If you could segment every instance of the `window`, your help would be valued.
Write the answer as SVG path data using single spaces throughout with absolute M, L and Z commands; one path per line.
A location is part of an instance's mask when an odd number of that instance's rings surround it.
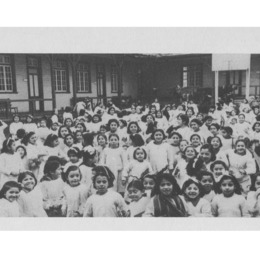
M 66 61 L 58 60 L 54 62 L 53 67 L 53 76 L 54 88 L 56 92 L 66 92 L 69 90 L 68 83 L 68 69 Z
M 13 72 L 11 61 L 11 57 L 8 55 L 0 55 L 0 91 L 3 92 L 12 92 L 14 91 Z
M 200 65 L 194 65 L 192 66 L 184 66 L 182 72 L 182 82 L 183 88 L 190 87 L 202 87 L 202 66 Z
M 111 92 L 113 93 L 117 93 L 118 91 L 118 71 L 116 66 L 112 65 L 111 68 Z
M 91 87 L 90 72 L 90 68 L 89 64 L 83 63 L 79 63 L 81 64 L 78 64 L 76 72 L 77 92 L 91 92 Z

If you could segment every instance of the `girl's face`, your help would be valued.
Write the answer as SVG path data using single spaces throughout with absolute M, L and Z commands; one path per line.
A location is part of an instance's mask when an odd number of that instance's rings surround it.
M 61 137 L 64 138 L 68 133 L 69 135 L 69 132 L 67 128 L 65 127 L 63 127 L 60 131 Z
M 74 143 L 73 137 L 71 136 L 67 136 L 66 139 L 66 143 L 68 147 L 69 145 L 69 147 L 73 145 Z
M 17 151 L 19 154 L 22 159 L 25 155 L 25 150 L 21 147 L 20 146 L 17 150 Z
M 183 111 L 183 107 L 182 106 L 178 106 L 178 110 L 181 111 Z
M 152 113 L 150 114 L 155 114 L 156 110 L 155 106 L 154 108 L 153 106 L 150 111 Z
M 163 134 L 160 132 L 156 132 L 154 135 L 154 139 L 156 143 L 161 143 L 163 140 Z
M 155 186 L 155 181 L 151 178 L 146 177 L 145 179 L 144 177 L 143 185 L 145 190 L 152 190 Z
M 109 142 L 111 147 L 116 148 L 114 147 L 118 147 L 119 143 L 119 141 L 117 137 L 116 136 L 112 136 L 111 138 L 110 136 Z
M 109 114 L 112 115 L 114 115 L 115 111 L 114 109 L 111 109 Z
M 54 124 L 52 124 L 51 128 L 54 132 L 55 131 L 58 129 L 58 126 L 55 122 Z
M 32 118 L 31 117 L 27 117 L 27 121 L 26 119 L 27 123 L 31 123 L 32 122 Z
M 154 121 L 153 122 L 153 117 L 150 115 L 148 115 L 146 119 L 146 121 L 149 125 L 149 123 L 153 123 Z
M 217 135 L 218 133 L 218 132 L 217 128 L 213 125 L 210 127 L 210 131 L 213 135 Z
M 95 116 L 93 118 L 93 122 L 96 123 L 100 122 L 99 121 L 99 117 Z
M 71 127 L 72 125 L 72 120 L 68 119 L 67 119 L 65 124 L 67 127 Z
M 255 108 L 254 111 L 254 113 L 256 116 L 259 112 L 259 108 Z
M 197 116 L 197 120 L 198 118 L 201 122 L 203 120 L 203 116 L 200 114 L 198 114 Z
M 133 106 L 131 109 L 131 113 L 134 114 L 136 113 L 136 110 Z
M 194 114 L 193 113 L 192 110 L 188 109 L 190 110 L 187 110 L 187 116 L 190 117 Z
M 24 189 L 28 191 L 32 191 L 34 189 L 35 185 L 36 185 L 35 180 L 32 176 L 28 175 L 26 175 L 26 176 L 22 181 L 21 183 L 23 188 Z
M 41 127 L 45 128 L 47 125 L 45 120 L 41 120 L 40 123 L 40 127 Z
M 76 171 L 70 171 L 68 175 L 68 182 L 71 187 L 75 187 L 79 185 L 80 184 L 81 176 L 79 170 L 74 170 Z
M 221 183 L 221 187 L 220 188 L 222 192 L 225 197 L 231 197 L 234 193 L 235 187 L 233 182 L 231 181 L 233 180 L 228 179 L 226 180 L 225 180 Z
M 255 188 L 257 191 L 260 187 L 260 176 L 257 176 L 255 183 Z
M 159 110 L 156 114 L 157 118 L 162 118 L 162 114 Z
M 185 152 L 185 155 L 187 159 L 191 159 L 195 158 L 196 154 L 195 150 L 191 147 L 188 147 Z
M 12 143 L 9 149 L 10 151 L 10 152 L 14 153 L 16 149 L 16 145 L 15 142 L 12 142 Z
M 238 142 L 236 146 L 236 150 L 238 154 L 244 154 L 246 150 L 246 148 L 244 142 L 240 142 L 242 141 Z
M 143 194 L 144 193 L 140 190 L 133 187 L 132 187 L 128 189 L 128 194 L 129 198 L 133 201 L 139 201 L 141 198 Z
M 183 122 L 181 118 L 179 116 L 177 119 L 177 124 L 180 126 L 184 125 L 183 124 Z
M 113 122 L 110 124 L 110 131 L 112 132 L 116 132 L 116 131 L 118 127 L 117 123 Z
M 173 190 L 173 186 L 168 180 L 164 179 L 163 179 L 160 184 L 159 188 L 161 193 L 166 196 L 170 196 L 171 195 Z
M 97 176 L 95 182 L 95 186 L 97 190 L 98 194 L 102 195 L 106 193 L 108 188 L 108 184 L 109 185 L 107 177 L 103 176 Z
M 223 129 L 222 131 L 221 129 L 221 133 L 224 138 L 225 138 L 229 137 L 228 133 Z
M 140 108 L 136 108 L 136 110 L 137 114 L 141 114 L 141 109 Z
M 130 132 L 133 134 L 137 133 L 138 128 L 137 128 L 136 124 L 131 124 L 129 128 Z
M 69 155 L 69 158 L 70 162 L 75 163 L 77 163 L 79 160 L 78 156 L 76 154 L 72 153 Z
M 256 124 L 255 127 L 255 132 L 260 132 L 260 124 Z
M 195 147 L 198 147 L 201 143 L 200 138 L 197 136 L 193 136 L 191 140 L 191 144 Z
M 15 116 L 13 119 L 15 123 L 18 123 L 20 119 L 19 118 L 18 116 Z
M 218 138 L 213 138 L 211 141 L 211 145 L 212 145 L 214 149 L 218 149 L 220 146 L 220 142 Z
M 59 144 L 59 139 L 57 137 L 55 140 L 54 139 L 52 143 L 53 147 L 57 147 Z
M 140 162 L 142 162 L 144 159 L 145 155 L 143 151 L 142 150 L 138 150 L 137 152 L 136 150 L 135 156 L 136 154 L 136 159 Z
M 37 138 L 35 134 L 33 134 L 29 139 L 29 143 L 34 144 L 32 145 L 36 144 Z
M 199 190 L 198 186 L 193 183 L 191 184 L 186 188 L 185 193 L 190 199 L 196 199 L 199 195 Z
M 82 142 L 83 141 L 83 137 L 81 132 L 77 132 L 76 135 L 76 139 L 78 142 Z
M 194 130 L 192 131 L 197 132 L 199 130 L 199 126 L 196 122 L 192 122 L 190 125 L 190 127 Z
M 105 134 L 106 133 L 106 129 L 102 127 L 101 129 L 100 127 L 100 132 L 101 134 Z
M 189 144 L 185 141 L 181 141 L 180 144 L 180 148 L 181 152 L 184 152 L 185 149 L 188 145 Z
M 237 122 L 236 118 L 233 118 L 230 122 L 231 125 L 235 125 Z
M 82 133 L 84 131 L 84 127 L 80 124 L 78 124 L 76 128 L 76 129 Z
M 18 188 L 14 187 L 12 188 L 11 188 L 5 193 L 5 197 L 9 202 L 13 202 L 17 200 L 19 198 L 19 194 L 20 192 Z
M 236 113 L 233 109 L 231 112 L 231 116 L 235 116 L 236 114 Z
M 201 185 L 202 185 L 204 189 L 207 194 L 212 190 L 213 186 L 213 180 L 211 176 L 203 176 L 201 180 Z
M 242 115 L 239 115 L 238 120 L 240 124 L 244 123 L 245 119 L 246 118 Z
M 173 143 L 175 146 L 179 146 L 180 142 L 180 139 L 178 135 L 173 135 L 171 139 L 172 139 Z
M 98 139 L 98 145 L 103 146 L 106 144 L 106 139 L 102 136 L 101 135 Z
M 205 163 L 209 163 L 211 159 L 212 154 L 211 153 L 208 149 L 202 149 L 200 152 L 200 156 Z
M 213 170 L 214 175 L 217 177 L 221 176 L 225 174 L 225 169 L 223 165 L 221 164 L 215 164 Z
M 59 165 L 59 166 L 52 175 L 53 179 L 54 180 L 58 179 L 61 175 L 62 171 L 61 165 Z

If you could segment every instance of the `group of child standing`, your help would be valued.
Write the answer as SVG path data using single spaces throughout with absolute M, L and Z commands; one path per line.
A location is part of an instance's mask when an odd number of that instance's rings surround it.
M 5 217 L 256 217 L 260 216 L 260 173 L 258 173 L 260 164 L 260 120 L 259 107 L 250 107 L 246 100 L 239 108 L 231 102 L 227 104 L 220 103 L 211 107 L 207 115 L 199 113 L 197 106 L 192 101 L 178 106 L 169 104 L 162 108 L 156 99 L 152 104 L 143 106 L 134 104 L 128 109 L 120 110 L 111 103 L 106 107 L 97 105 L 94 110 L 89 106 L 83 107 L 74 114 L 67 108 L 61 120 L 55 113 L 51 118 L 42 117 L 36 125 L 33 116 L 28 115 L 25 124 L 21 122 L 19 115 L 14 115 L 14 121 L 9 125 L 0 121 L 0 138 L 2 145 L 0 157 L 0 216 Z

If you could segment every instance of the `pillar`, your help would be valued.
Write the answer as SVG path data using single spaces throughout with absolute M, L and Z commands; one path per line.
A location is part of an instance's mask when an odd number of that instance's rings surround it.
M 245 98 L 248 99 L 250 94 L 250 68 L 246 70 L 246 85 L 245 94 Z
M 219 91 L 219 72 L 217 71 L 215 71 L 215 105 L 218 101 Z

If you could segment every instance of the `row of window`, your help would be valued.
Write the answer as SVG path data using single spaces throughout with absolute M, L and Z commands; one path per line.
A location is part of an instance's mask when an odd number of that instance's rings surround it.
M 13 80 L 15 76 L 14 74 L 13 63 L 10 55 L 0 55 L 0 92 L 14 92 L 15 90 L 14 82 Z M 67 92 L 69 89 L 69 74 L 68 65 L 66 61 L 60 60 L 56 60 L 53 64 L 52 72 L 54 88 L 56 92 Z M 76 82 L 77 92 L 91 92 L 91 69 L 89 63 L 78 63 L 76 70 Z M 111 91 L 114 93 L 118 92 L 118 72 L 115 65 L 111 65 Z M 29 73 L 33 73 L 32 71 L 39 76 L 39 59 L 32 57 L 27 58 L 27 64 Z M 97 73 L 98 77 L 105 77 L 105 69 L 99 69 L 104 66 L 97 66 Z

